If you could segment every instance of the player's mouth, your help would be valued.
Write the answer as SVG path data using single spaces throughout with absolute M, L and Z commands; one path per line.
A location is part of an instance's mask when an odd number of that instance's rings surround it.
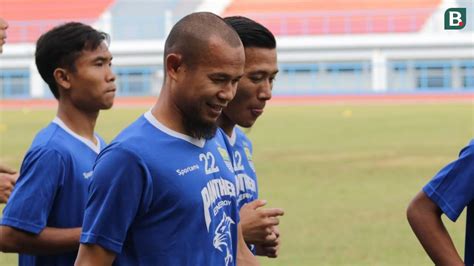
M 106 93 L 115 93 L 116 91 L 116 87 L 113 87 L 108 89 L 107 88 Z
M 259 115 L 263 114 L 265 105 L 261 105 L 263 106 L 254 106 L 250 108 L 250 111 L 255 118 L 261 116 Z
M 221 104 L 215 104 L 207 103 L 207 105 L 209 108 L 213 116 L 219 117 L 222 112 L 223 108 L 227 107 L 226 106 Z

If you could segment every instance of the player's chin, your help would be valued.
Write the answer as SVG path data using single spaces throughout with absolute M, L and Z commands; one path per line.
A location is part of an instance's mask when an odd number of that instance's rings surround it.
M 202 115 L 201 119 L 204 124 L 208 124 L 211 125 L 216 124 L 218 119 L 220 115 L 220 113 L 218 114 L 213 112 L 209 112 L 203 115 Z
M 112 107 L 114 103 L 114 99 L 112 98 L 113 99 L 108 99 L 102 102 L 101 106 L 100 107 L 101 110 L 107 110 L 111 108 L 112 108 Z
M 237 124 L 242 127 L 245 128 L 249 128 L 253 126 L 256 121 L 256 119 L 252 118 L 248 117 L 250 118 L 244 118 L 239 121 L 238 122 Z

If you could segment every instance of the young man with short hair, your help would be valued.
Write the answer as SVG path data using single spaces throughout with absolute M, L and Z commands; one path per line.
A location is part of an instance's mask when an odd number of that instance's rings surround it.
M 246 62 L 243 76 L 239 82 L 236 95 L 223 111 L 218 121 L 220 128 L 226 137 L 228 149 L 234 161 L 234 167 L 237 177 L 238 203 L 240 211 L 242 231 L 245 240 L 256 254 L 273 258 L 277 257 L 280 242 L 278 226 L 279 222 L 278 216 L 285 214 L 281 208 L 263 208 L 267 201 L 259 199 L 257 178 L 252 158 L 253 149 L 252 142 L 238 126 L 246 128 L 253 126 L 257 119 L 263 112 L 266 102 L 271 99 L 272 93 L 273 81 L 278 72 L 276 46 L 276 41 L 272 33 L 264 26 L 248 18 L 239 16 L 223 18 L 238 34 L 244 46 Z
M 0 228 L 0 247 L 3 252 L 19 252 L 19 265 L 72 265 L 76 257 L 90 179 L 94 162 L 105 143 L 94 131 L 99 111 L 112 107 L 115 94 L 115 76 L 111 68 L 112 57 L 108 49 L 108 35 L 81 23 L 68 23 L 54 28 L 41 36 L 37 42 L 35 56 L 38 71 L 58 101 L 57 115 L 52 122 L 37 134 L 23 161 L 20 171 L 20 176 L 9 201 L 4 210 Z

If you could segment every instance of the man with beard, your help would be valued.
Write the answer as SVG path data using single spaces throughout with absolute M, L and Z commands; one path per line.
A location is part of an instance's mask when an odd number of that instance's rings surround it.
M 172 29 L 165 43 L 164 60 L 165 80 L 157 102 L 150 110 L 121 132 L 113 142 L 100 155 L 95 165 L 85 214 L 81 245 L 75 265 L 168 265 L 256 265 L 257 261 L 246 246 L 238 226 L 239 221 L 234 174 L 225 162 L 229 159 L 222 137 L 215 137 L 217 120 L 223 109 L 234 96 L 238 81 L 242 77 L 245 58 L 243 47 L 238 34 L 219 17 L 211 13 L 194 13 L 183 18 Z

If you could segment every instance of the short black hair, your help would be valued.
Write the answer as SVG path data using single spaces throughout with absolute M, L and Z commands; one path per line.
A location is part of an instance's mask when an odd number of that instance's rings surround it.
M 37 68 L 42 78 L 48 85 L 55 98 L 59 100 L 59 91 L 53 74 L 56 68 L 61 67 L 66 68 L 72 71 L 76 70 L 75 65 L 76 59 L 80 56 L 82 51 L 87 50 L 91 51 L 97 49 L 103 41 L 110 42 L 109 35 L 103 32 L 100 32 L 87 25 L 77 22 L 69 22 L 58 26 L 41 35 L 36 44 L 35 60 Z
M 231 27 L 219 16 L 209 12 L 195 12 L 184 17 L 175 24 L 166 39 L 164 53 L 164 61 L 170 53 L 177 53 L 183 55 L 183 62 L 192 68 L 195 62 L 195 61 L 203 56 L 203 52 L 207 51 L 209 41 L 212 36 L 216 36 L 224 40 L 228 44 L 233 47 L 239 47 L 243 45 L 238 35 L 232 27 Z
M 232 27 L 236 31 L 240 38 L 245 48 L 252 47 L 274 49 L 276 48 L 276 41 L 274 36 L 271 31 L 261 24 L 249 18 L 241 16 L 231 16 L 224 18 L 224 21 Z

